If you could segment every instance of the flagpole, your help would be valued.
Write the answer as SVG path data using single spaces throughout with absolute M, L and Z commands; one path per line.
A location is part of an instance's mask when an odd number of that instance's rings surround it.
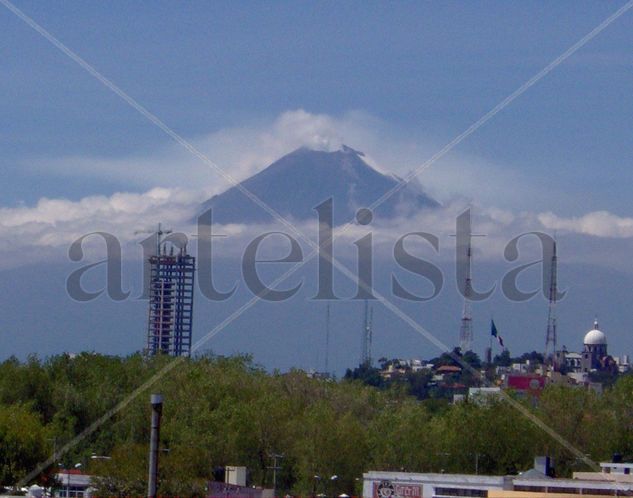
M 492 329 L 494 321 L 492 312 L 491 314 L 491 326 L 490 324 L 491 330 L 489 336 L 489 349 L 488 368 L 490 368 L 493 363 L 492 342 Z
M 492 353 L 492 334 L 489 334 L 489 346 Z M 491 328 L 494 321 L 494 317 L 492 313 L 491 314 Z

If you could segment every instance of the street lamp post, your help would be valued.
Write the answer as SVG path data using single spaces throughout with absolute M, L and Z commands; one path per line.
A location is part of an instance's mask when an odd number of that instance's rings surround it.
M 67 483 L 66 498 L 70 498 L 70 477 L 71 471 L 70 469 L 66 469 L 67 477 Z M 79 469 L 82 465 L 81 463 L 76 463 L 74 466 L 75 469 Z
M 330 481 L 332 485 L 333 491 L 333 495 L 337 494 L 335 492 L 336 486 L 335 484 L 338 479 L 339 476 L 335 474 L 330 477 Z
M 163 403 L 163 397 L 159 394 L 152 394 L 150 399 L 152 410 L 150 441 L 149 464 L 148 490 L 147 494 L 148 498 L 156 498 L 157 494 L 158 462 L 159 449 L 160 427 Z
M 313 494 L 312 492 L 313 497 L 316 497 L 317 483 L 320 481 L 321 477 L 320 475 L 314 475 L 314 481 L 313 490 Z
M 278 463 L 278 459 L 283 459 L 285 455 L 281 454 L 271 453 L 270 455 L 273 459 L 273 466 L 267 468 L 273 470 L 273 496 L 276 496 L 277 480 L 277 471 L 282 469 L 281 468 L 281 467 Z

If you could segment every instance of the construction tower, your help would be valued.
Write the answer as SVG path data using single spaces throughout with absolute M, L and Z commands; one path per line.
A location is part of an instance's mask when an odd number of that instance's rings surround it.
M 150 273 L 149 292 L 149 310 L 146 351 L 148 355 L 165 354 L 173 356 L 189 356 L 191 351 L 192 335 L 192 320 L 195 268 L 195 258 L 187 253 L 186 245 L 180 248 L 161 240 L 162 232 L 159 227 L 158 235 L 157 254 L 149 258 Z

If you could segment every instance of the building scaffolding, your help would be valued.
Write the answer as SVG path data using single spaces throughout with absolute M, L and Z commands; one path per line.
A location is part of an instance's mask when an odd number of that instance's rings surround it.
M 173 356 L 190 356 L 192 337 L 193 303 L 195 268 L 195 258 L 187 253 L 186 246 L 180 249 L 175 255 L 173 244 L 168 255 L 165 243 L 161 248 L 160 241 L 157 250 L 158 254 L 149 258 L 150 272 L 149 299 L 149 310 L 146 353 L 150 355 L 165 354 Z

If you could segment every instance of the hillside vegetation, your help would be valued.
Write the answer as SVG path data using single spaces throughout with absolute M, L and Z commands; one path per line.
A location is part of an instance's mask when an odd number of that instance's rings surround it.
M 145 491 L 151 392 L 162 392 L 165 401 L 161 439 L 160 495 L 190 495 L 202 492 L 216 469 L 225 465 L 243 465 L 249 468 L 252 485 L 272 486 L 272 453 L 284 454 L 277 477 L 278 494 L 358 493 L 363 472 L 371 469 L 420 471 L 504 474 L 530 469 L 534 455 L 548 454 L 554 458 L 558 475 L 567 475 L 574 470 L 587 470 L 581 460 L 507 402 L 449 404 L 444 400 L 418 400 L 402 388 L 380 389 L 349 379 L 337 381 L 308 378 L 304 372 L 269 373 L 253 364 L 248 357 L 225 358 L 206 356 L 181 361 L 56 460 L 68 467 L 82 462 L 84 470 L 99 475 L 99 492 L 110 495 L 143 495 Z M 174 360 L 163 357 L 147 359 L 138 354 L 123 358 L 84 353 L 73 358 L 63 355 L 41 360 L 33 357 L 22 363 L 12 358 L 0 364 L 0 484 L 13 485 L 82 432 Z M 614 451 L 633 458 L 633 377 L 625 376 L 600 397 L 582 389 L 546 388 L 537 407 L 525 403 L 528 412 L 558 433 L 580 452 L 596 460 L 609 459 Z M 37 478 L 42 483 L 54 465 Z M 107 456 L 111 459 L 91 459 L 91 455 Z

